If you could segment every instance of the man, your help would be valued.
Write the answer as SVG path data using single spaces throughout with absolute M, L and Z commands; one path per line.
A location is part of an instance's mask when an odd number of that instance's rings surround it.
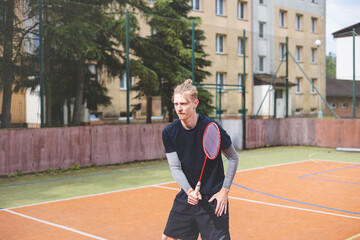
M 175 109 L 179 119 L 170 124 L 164 129 L 162 134 L 163 142 L 172 175 L 182 189 L 177 195 L 170 213 L 162 238 L 163 240 L 172 239 L 197 239 L 200 232 L 202 239 L 226 240 L 230 239 L 229 228 L 228 195 L 232 181 L 236 172 L 238 161 L 238 156 L 229 136 L 219 124 L 210 118 L 196 113 L 196 108 L 199 104 L 197 88 L 191 84 L 191 80 L 188 80 L 175 88 L 173 96 L 173 101 Z M 199 178 L 205 158 L 205 154 L 202 146 L 202 138 L 206 127 L 210 122 L 214 122 L 219 126 L 221 137 L 221 144 L 220 148 L 229 161 L 227 166 L 226 175 L 225 177 L 222 159 L 220 152 L 214 160 L 207 161 L 202 178 L 202 184 L 199 195 L 195 193 L 194 189 Z

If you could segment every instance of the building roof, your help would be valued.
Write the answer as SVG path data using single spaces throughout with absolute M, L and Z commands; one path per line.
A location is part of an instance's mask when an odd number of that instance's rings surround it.
M 347 80 L 330 78 L 326 80 L 326 96 L 329 97 L 353 97 L 353 81 L 351 80 Z M 360 97 L 360 81 L 355 81 L 356 97 Z
M 269 85 L 273 79 L 274 75 L 266 74 L 254 74 L 254 85 Z M 285 86 L 286 82 L 286 81 L 285 77 L 276 77 L 273 82 L 273 84 L 275 87 L 278 86 Z M 297 85 L 294 83 L 289 81 L 289 87 Z
M 333 33 L 334 38 L 338 38 L 352 36 L 353 34 L 352 32 L 354 28 L 357 35 L 360 35 L 360 22 L 355 24 L 342 29 L 337 31 Z

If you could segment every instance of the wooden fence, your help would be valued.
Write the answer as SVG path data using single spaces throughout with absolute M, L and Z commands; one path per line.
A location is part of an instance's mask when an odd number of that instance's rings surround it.
M 77 162 L 83 167 L 92 165 L 104 165 L 135 161 L 156 159 L 165 157 L 161 135 L 163 128 L 168 124 L 147 124 L 133 125 L 116 125 L 36 129 L 6 129 L 0 130 L 0 175 L 6 175 L 20 170 L 24 173 L 39 172 L 44 171 L 50 168 L 54 170 L 61 168 L 63 169 L 72 167 Z M 269 146 L 294 145 L 304 145 L 324 147 L 337 147 L 360 148 L 360 119 L 306 119 L 291 118 L 287 119 L 261 119 L 257 120 L 253 119 L 247 120 L 246 133 L 246 145 L 248 149 Z M 227 126 L 228 131 L 237 131 L 230 134 L 236 136 L 242 135 L 240 121 L 231 121 L 232 126 Z

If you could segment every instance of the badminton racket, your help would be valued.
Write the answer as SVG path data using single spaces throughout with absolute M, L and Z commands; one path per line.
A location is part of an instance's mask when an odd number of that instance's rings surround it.
M 220 145 L 221 139 L 220 131 L 217 125 L 213 122 L 212 122 L 207 125 L 203 134 L 203 138 L 202 143 L 204 152 L 206 156 L 205 155 L 205 160 L 202 169 L 199 180 L 196 186 L 195 191 L 196 195 L 199 193 L 201 182 L 202 177 L 207 160 L 208 159 L 212 160 L 216 158 L 220 149 Z

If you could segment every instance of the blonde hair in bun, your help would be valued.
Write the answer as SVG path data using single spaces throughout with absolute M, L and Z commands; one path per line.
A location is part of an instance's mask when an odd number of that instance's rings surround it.
M 174 95 L 177 94 L 185 94 L 189 96 L 190 96 L 191 100 L 194 100 L 198 98 L 198 92 L 196 86 L 192 85 L 192 81 L 191 79 L 187 79 L 185 82 L 177 86 L 174 91 L 173 95 L 172 100 L 174 99 Z

